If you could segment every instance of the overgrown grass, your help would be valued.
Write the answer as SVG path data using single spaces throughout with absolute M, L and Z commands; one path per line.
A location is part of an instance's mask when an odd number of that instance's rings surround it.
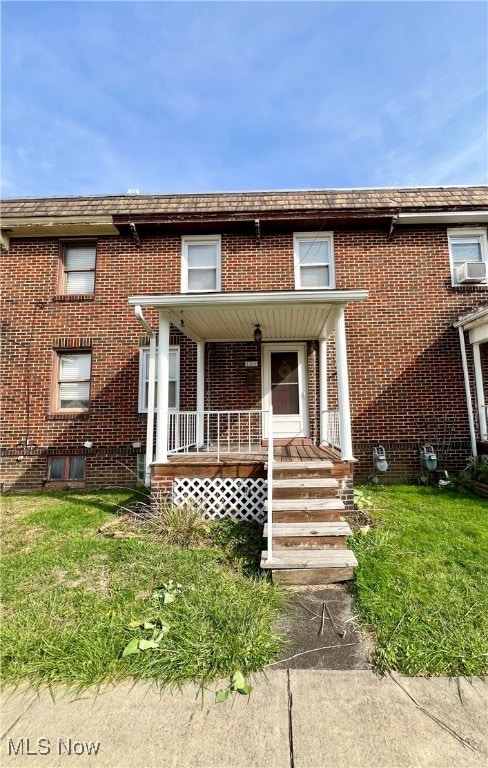
M 373 661 L 379 671 L 393 669 L 409 675 L 480 675 L 488 671 L 488 503 L 466 492 L 430 487 L 389 486 L 371 490 L 375 500 L 374 516 L 383 522 L 365 535 L 358 533 L 349 541 L 359 561 L 354 588 L 360 620 L 374 633 L 376 644 Z
M 128 499 L 120 494 L 106 492 L 99 494 L 62 492 L 26 495 L 4 496 L 2 578 L 4 601 L 2 628 L 2 664 L 4 685 L 28 681 L 34 685 L 64 683 L 82 687 L 129 678 L 157 680 L 161 685 L 179 685 L 192 681 L 207 683 L 239 670 L 250 676 L 278 656 L 280 643 L 274 629 L 283 601 L 283 592 L 253 572 L 244 549 L 235 548 L 239 535 L 235 526 L 225 525 L 215 536 L 219 546 L 182 549 L 161 544 L 150 537 L 123 539 L 104 538 L 97 530 L 114 513 L 114 505 Z M 122 651 L 138 631 L 127 627 L 131 621 L 154 619 L 156 613 L 170 626 L 159 649 L 121 658 Z M 183 586 L 175 601 L 156 609 L 153 592 L 171 579 Z

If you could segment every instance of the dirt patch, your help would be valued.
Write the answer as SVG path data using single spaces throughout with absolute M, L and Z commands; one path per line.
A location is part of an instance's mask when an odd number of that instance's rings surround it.
M 87 591 L 96 593 L 107 597 L 109 593 L 110 577 L 110 568 L 102 566 L 95 569 L 89 573 L 79 574 L 74 577 L 69 577 L 67 572 L 61 568 L 57 568 L 51 571 L 54 586 L 62 586 L 69 589 L 82 588 Z
M 345 585 L 338 584 L 325 587 L 297 587 L 292 589 L 288 615 L 280 623 L 278 630 L 285 643 L 279 662 L 274 664 L 272 668 L 307 669 L 335 669 L 344 670 L 371 669 L 370 659 L 372 647 L 371 642 L 360 634 L 357 626 L 352 595 Z

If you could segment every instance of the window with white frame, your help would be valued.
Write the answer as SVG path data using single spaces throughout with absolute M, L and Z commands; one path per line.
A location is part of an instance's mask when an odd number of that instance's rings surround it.
M 294 250 L 295 284 L 296 289 L 313 289 L 334 288 L 333 236 L 332 232 L 322 233 L 294 233 Z
M 220 276 L 221 242 L 220 236 L 189 236 L 182 238 L 182 292 L 211 292 L 220 291 Z
M 482 228 L 468 229 L 458 228 L 448 230 L 448 237 L 452 279 L 452 285 L 476 284 L 485 282 L 488 275 L 488 261 L 487 230 Z
M 78 242 L 80 243 L 62 243 L 61 262 L 61 270 L 59 292 L 62 294 L 93 294 L 95 277 L 96 249 L 96 243 Z
M 89 407 L 91 371 L 91 352 L 74 352 L 67 353 L 56 352 L 55 363 L 55 375 L 54 410 L 61 412 L 80 412 L 87 411 Z
M 168 398 L 169 410 L 178 410 L 179 406 L 180 372 L 180 351 L 179 346 L 171 346 L 169 352 L 169 387 Z M 149 379 L 149 347 L 140 348 L 139 379 L 139 412 L 143 413 L 147 412 Z M 157 407 L 157 387 L 155 393 L 155 410 Z M 156 367 L 156 382 L 157 380 L 157 365 Z

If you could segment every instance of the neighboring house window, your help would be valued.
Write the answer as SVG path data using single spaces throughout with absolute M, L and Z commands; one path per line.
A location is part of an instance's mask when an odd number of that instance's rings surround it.
M 48 463 L 48 473 L 47 478 L 51 481 L 83 481 L 85 478 L 85 456 L 54 456 L 49 458 Z
M 145 483 L 146 467 L 146 454 L 137 454 L 136 460 L 137 464 L 136 465 L 136 469 L 137 481 L 141 483 Z
M 221 241 L 220 236 L 194 236 L 182 238 L 182 292 L 205 292 L 220 291 L 220 263 Z
M 294 242 L 295 289 L 313 289 L 334 288 L 333 233 L 322 233 L 295 233 Z
M 96 251 L 96 247 L 95 243 L 63 243 L 61 259 L 62 272 L 60 282 L 60 293 L 65 294 L 93 294 L 94 290 Z
M 57 352 L 55 362 L 56 385 L 54 410 L 61 412 L 80 412 L 87 411 L 89 407 L 91 371 L 91 352 L 77 352 L 61 353 Z
M 448 239 L 451 264 L 452 284 L 457 285 L 484 283 L 488 274 L 488 258 L 487 233 L 485 229 L 478 228 L 474 229 L 454 229 L 448 230 Z
M 169 410 L 178 410 L 179 406 L 180 371 L 179 346 L 171 346 L 169 352 L 169 391 L 168 396 Z M 149 348 L 140 348 L 140 354 L 139 377 L 139 412 L 147 412 L 149 373 Z M 155 408 L 157 408 L 157 387 L 155 393 Z M 156 382 L 157 380 L 157 364 L 156 366 Z

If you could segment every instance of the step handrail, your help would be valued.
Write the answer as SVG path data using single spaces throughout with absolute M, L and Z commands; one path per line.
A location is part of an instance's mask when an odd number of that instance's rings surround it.
M 267 551 L 268 553 L 267 562 L 271 563 L 273 559 L 273 544 L 272 540 L 273 512 L 273 457 L 274 452 L 273 439 L 273 409 L 270 403 L 268 413 L 268 445 L 267 478 L 267 522 L 268 526 L 267 533 Z

